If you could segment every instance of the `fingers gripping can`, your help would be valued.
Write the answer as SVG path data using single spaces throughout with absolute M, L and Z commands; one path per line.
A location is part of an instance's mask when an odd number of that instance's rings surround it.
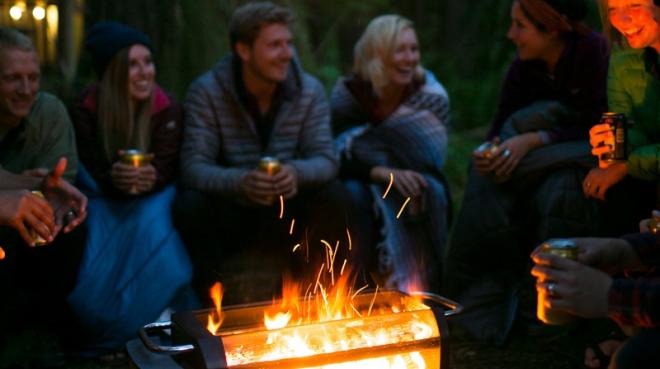
M 547 297 L 546 291 L 538 290 L 537 311 L 537 315 L 538 319 L 547 324 L 552 325 L 560 325 L 572 322 L 576 319 L 575 316 L 567 313 L 558 311 L 545 307 L 545 301 Z M 552 254 L 565 258 L 573 260 L 577 260 L 578 248 L 574 241 L 566 239 L 551 239 L 541 244 L 541 252 Z M 552 281 L 548 281 L 547 282 L 552 283 Z
M 45 245 L 49 242 L 41 236 L 34 229 L 30 229 L 30 234 L 34 242 L 35 247 L 36 246 L 41 246 Z M 33 190 L 35 191 L 30 191 L 35 195 L 39 197 L 44 198 L 45 198 L 42 192 L 38 190 Z
M 614 141 L 612 145 L 608 145 L 612 147 L 612 152 L 601 154 L 598 161 L 605 163 L 605 167 L 612 163 L 627 160 L 627 133 L 628 123 L 625 114 L 610 112 L 606 112 L 601 116 L 600 124 L 608 124 L 614 135 Z M 598 146 L 601 147 L 609 144 L 602 143 Z
M 281 163 L 278 159 L 274 157 L 267 156 L 261 158 L 258 166 L 258 170 L 267 174 L 272 175 L 280 171 L 281 167 Z
M 476 153 L 480 155 L 484 158 L 489 159 L 493 158 L 499 147 L 498 143 L 495 141 L 488 141 L 484 142 L 475 149 L 475 153 Z
M 140 150 L 134 149 L 129 149 L 124 151 L 123 155 L 121 156 L 121 160 L 124 164 L 128 164 L 137 167 L 142 167 L 148 163 L 147 155 Z
M 261 158 L 258 166 L 258 170 L 267 174 L 271 176 L 280 171 L 281 169 L 281 164 L 278 159 L 274 157 L 267 156 Z M 275 197 L 269 195 L 267 198 L 267 201 L 272 204 L 275 201 Z

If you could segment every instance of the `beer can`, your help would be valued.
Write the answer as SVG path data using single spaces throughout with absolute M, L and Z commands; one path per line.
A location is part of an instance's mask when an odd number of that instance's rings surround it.
M 121 160 L 123 163 L 131 165 L 135 167 L 141 167 L 145 165 L 149 162 L 145 153 L 140 150 L 136 149 L 128 149 L 124 151 L 122 157 L 121 155 Z
M 475 153 L 482 156 L 483 158 L 490 159 L 494 156 L 497 151 L 499 147 L 497 143 L 493 141 L 488 141 L 484 142 L 475 149 Z
M 575 316 L 568 313 L 553 310 L 545 307 L 546 293 L 547 292 L 539 290 L 537 296 L 537 318 L 546 324 L 553 325 L 560 325 L 569 323 L 577 319 Z M 577 260 L 578 254 L 578 248 L 574 241 L 566 239 L 551 239 L 541 244 L 541 252 L 548 253 L 572 260 Z M 547 281 L 548 283 L 552 283 L 552 281 Z
M 615 139 L 611 146 L 612 150 L 611 152 L 600 155 L 599 160 L 605 164 L 600 167 L 606 167 L 611 163 L 623 161 L 627 160 L 627 133 L 628 123 L 625 114 L 610 112 L 606 112 L 601 116 L 600 124 L 608 124 L 614 135 Z M 599 146 L 606 146 L 604 142 Z
M 45 245 L 49 242 L 48 241 L 42 237 L 33 229 L 30 229 L 30 234 L 34 242 L 35 246 L 41 246 Z M 39 197 L 44 198 L 45 198 L 42 192 L 38 190 L 33 190 L 35 191 L 30 191 L 35 195 Z
M 654 234 L 659 234 L 660 232 L 660 217 L 653 216 L 649 221 L 648 224 L 648 231 Z
M 274 157 L 267 156 L 261 158 L 258 166 L 258 170 L 267 174 L 272 175 L 276 173 L 281 169 L 281 165 L 279 160 Z

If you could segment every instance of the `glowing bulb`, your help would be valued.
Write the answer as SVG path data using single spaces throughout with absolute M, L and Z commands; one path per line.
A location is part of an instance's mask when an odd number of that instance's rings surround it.
M 35 6 L 33 9 L 32 13 L 33 17 L 37 20 L 42 20 L 44 19 L 46 15 L 46 11 L 43 7 L 39 6 Z
M 10 17 L 14 20 L 17 21 L 21 19 L 23 14 L 23 8 L 17 5 L 15 5 L 10 8 L 9 13 Z

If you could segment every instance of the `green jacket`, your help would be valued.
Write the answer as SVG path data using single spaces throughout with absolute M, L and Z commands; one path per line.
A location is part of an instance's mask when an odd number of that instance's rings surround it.
M 14 129 L 4 137 L 0 151 L 0 167 L 11 172 L 18 174 L 29 169 L 42 168 L 53 169 L 60 157 L 67 157 L 68 163 L 64 178 L 73 184 L 76 176 L 78 161 L 74 131 L 67 110 L 58 98 L 45 92 L 40 92 L 37 97 L 28 116 Z
M 647 180 L 660 180 L 660 82 L 645 69 L 644 49 L 625 49 L 612 54 L 609 66 L 608 81 L 608 103 L 610 111 L 621 113 L 625 113 L 629 120 L 634 121 L 634 126 L 629 131 L 629 141 L 628 148 L 629 156 L 627 164 L 629 174 L 634 177 Z

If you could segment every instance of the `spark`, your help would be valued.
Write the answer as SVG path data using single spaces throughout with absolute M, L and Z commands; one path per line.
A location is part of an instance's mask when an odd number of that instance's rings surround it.
M 402 206 L 398 213 L 396 217 L 396 219 L 399 219 L 402 213 L 409 202 L 410 202 L 411 198 L 409 197 L 408 197 Z
M 384 199 L 385 199 L 389 192 L 393 184 L 394 178 L 394 177 L 393 173 L 390 173 L 390 180 L 387 188 L 385 192 L 382 197 Z
M 325 240 L 321 240 L 321 241 L 326 247 L 326 262 L 328 265 L 328 271 L 331 271 L 332 266 L 331 263 L 333 252 L 332 246 L 326 241 Z
M 347 259 L 344 259 L 344 261 L 340 272 L 340 276 L 342 276 L 346 265 L 347 263 Z
M 295 223 L 295 219 L 292 219 L 290 227 L 289 234 L 292 235 L 293 233 Z
M 375 302 L 376 297 L 378 292 L 379 286 L 377 285 L 375 290 L 374 295 L 369 307 L 368 311 L 367 316 L 370 316 L 370 314 L 372 310 L 372 308 Z
M 318 273 L 313 293 L 316 294 L 317 288 L 319 286 L 319 282 L 321 274 L 322 273 L 325 266 L 325 264 L 322 264 L 320 269 Z
M 346 231 L 348 240 L 349 250 L 352 250 L 352 240 L 350 232 L 348 228 L 346 228 Z
M 300 249 L 301 244 L 299 243 L 300 244 L 296 244 L 293 249 L 292 252 L 292 253 L 296 253 L 295 252 L 299 247 Z
M 352 295 L 351 300 L 353 300 L 360 292 L 368 287 L 368 284 L 364 286 L 359 289 Z
M 283 195 L 281 195 L 279 196 L 280 204 L 280 210 L 279 219 L 283 219 L 284 213 L 284 200 Z

